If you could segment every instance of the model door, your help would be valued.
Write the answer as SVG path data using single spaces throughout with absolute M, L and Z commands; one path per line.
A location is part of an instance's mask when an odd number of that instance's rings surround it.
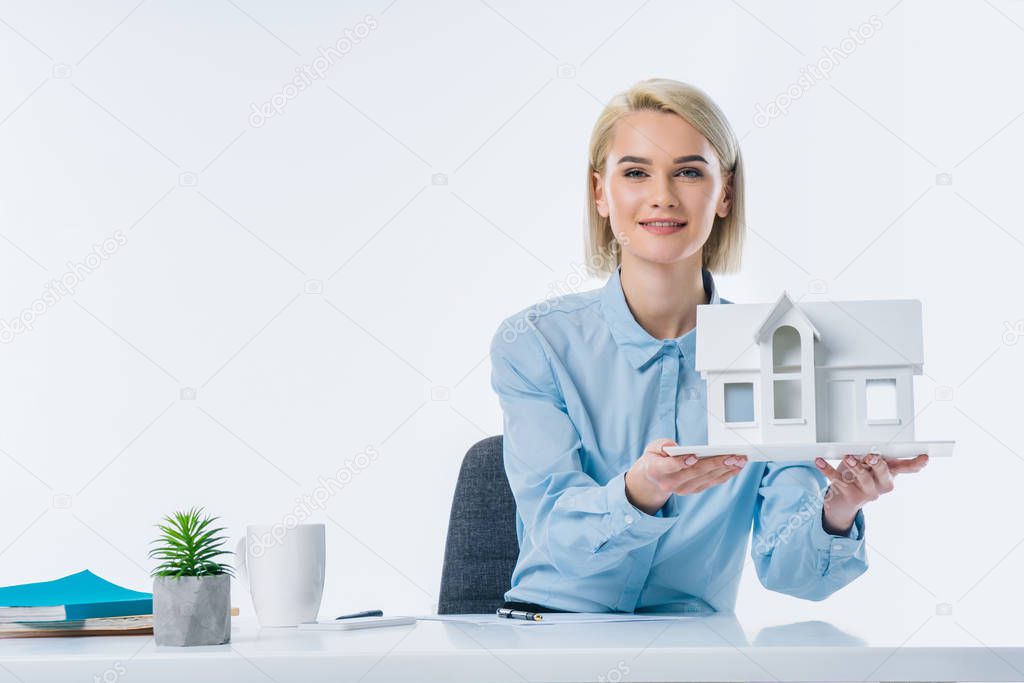
M 836 442 L 853 441 L 855 433 L 854 427 L 855 407 L 854 380 L 829 380 L 828 385 L 829 415 L 829 441 Z

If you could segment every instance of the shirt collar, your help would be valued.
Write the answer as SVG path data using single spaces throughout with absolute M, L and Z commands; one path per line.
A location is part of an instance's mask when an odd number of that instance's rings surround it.
M 695 348 L 695 329 L 673 340 L 659 340 L 650 335 L 635 319 L 626 302 L 620 279 L 621 264 L 612 274 L 603 288 L 600 296 L 602 312 L 614 339 L 635 369 L 639 369 L 659 355 L 665 347 L 675 343 L 684 356 L 693 355 Z M 721 300 L 711 273 L 705 269 L 701 269 L 704 289 L 708 296 L 709 304 L 720 304 Z

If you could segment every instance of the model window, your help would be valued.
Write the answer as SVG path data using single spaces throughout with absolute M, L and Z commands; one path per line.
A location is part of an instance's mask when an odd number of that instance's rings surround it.
M 896 382 L 896 378 L 887 378 L 883 379 L 866 379 L 866 417 L 868 421 L 894 420 L 898 418 Z
M 801 382 L 797 380 L 774 380 L 774 418 L 779 419 L 793 419 L 802 417 L 801 404 Z
M 725 398 L 725 423 L 754 422 L 754 404 L 753 383 L 748 382 L 728 383 L 724 384 Z
M 801 367 L 801 353 L 799 332 L 793 326 L 785 325 L 780 327 L 773 333 L 773 359 L 774 373 L 800 372 Z
M 772 388 L 773 419 L 802 419 L 801 396 L 802 391 L 801 380 L 801 341 L 799 331 L 790 325 L 782 325 L 772 335 Z

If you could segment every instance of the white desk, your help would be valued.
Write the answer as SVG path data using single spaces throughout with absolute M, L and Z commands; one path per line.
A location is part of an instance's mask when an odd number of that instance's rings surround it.
M 744 628 L 733 615 L 716 615 L 687 621 L 562 625 L 477 626 L 421 620 L 416 625 L 348 632 L 259 629 L 251 618 L 235 619 L 230 645 L 188 648 L 155 647 L 152 637 L 109 637 L 0 640 L 0 681 L 103 681 L 110 683 L 233 681 L 272 683 L 327 681 L 441 681 L 450 682 L 595 681 L 620 682 L 661 681 L 1024 681 L 1024 621 L 1000 643 L 981 643 L 948 617 L 935 616 L 908 637 L 909 629 L 882 619 L 867 632 L 852 633 L 822 621 Z

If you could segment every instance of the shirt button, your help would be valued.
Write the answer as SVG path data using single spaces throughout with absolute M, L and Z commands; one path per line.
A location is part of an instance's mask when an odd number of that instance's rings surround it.
M 624 520 L 627 525 L 631 524 L 635 521 L 632 515 L 627 514 L 626 516 L 625 514 Z
M 838 542 L 834 542 L 832 545 L 832 550 L 834 551 L 838 551 L 842 550 L 843 545 Z

